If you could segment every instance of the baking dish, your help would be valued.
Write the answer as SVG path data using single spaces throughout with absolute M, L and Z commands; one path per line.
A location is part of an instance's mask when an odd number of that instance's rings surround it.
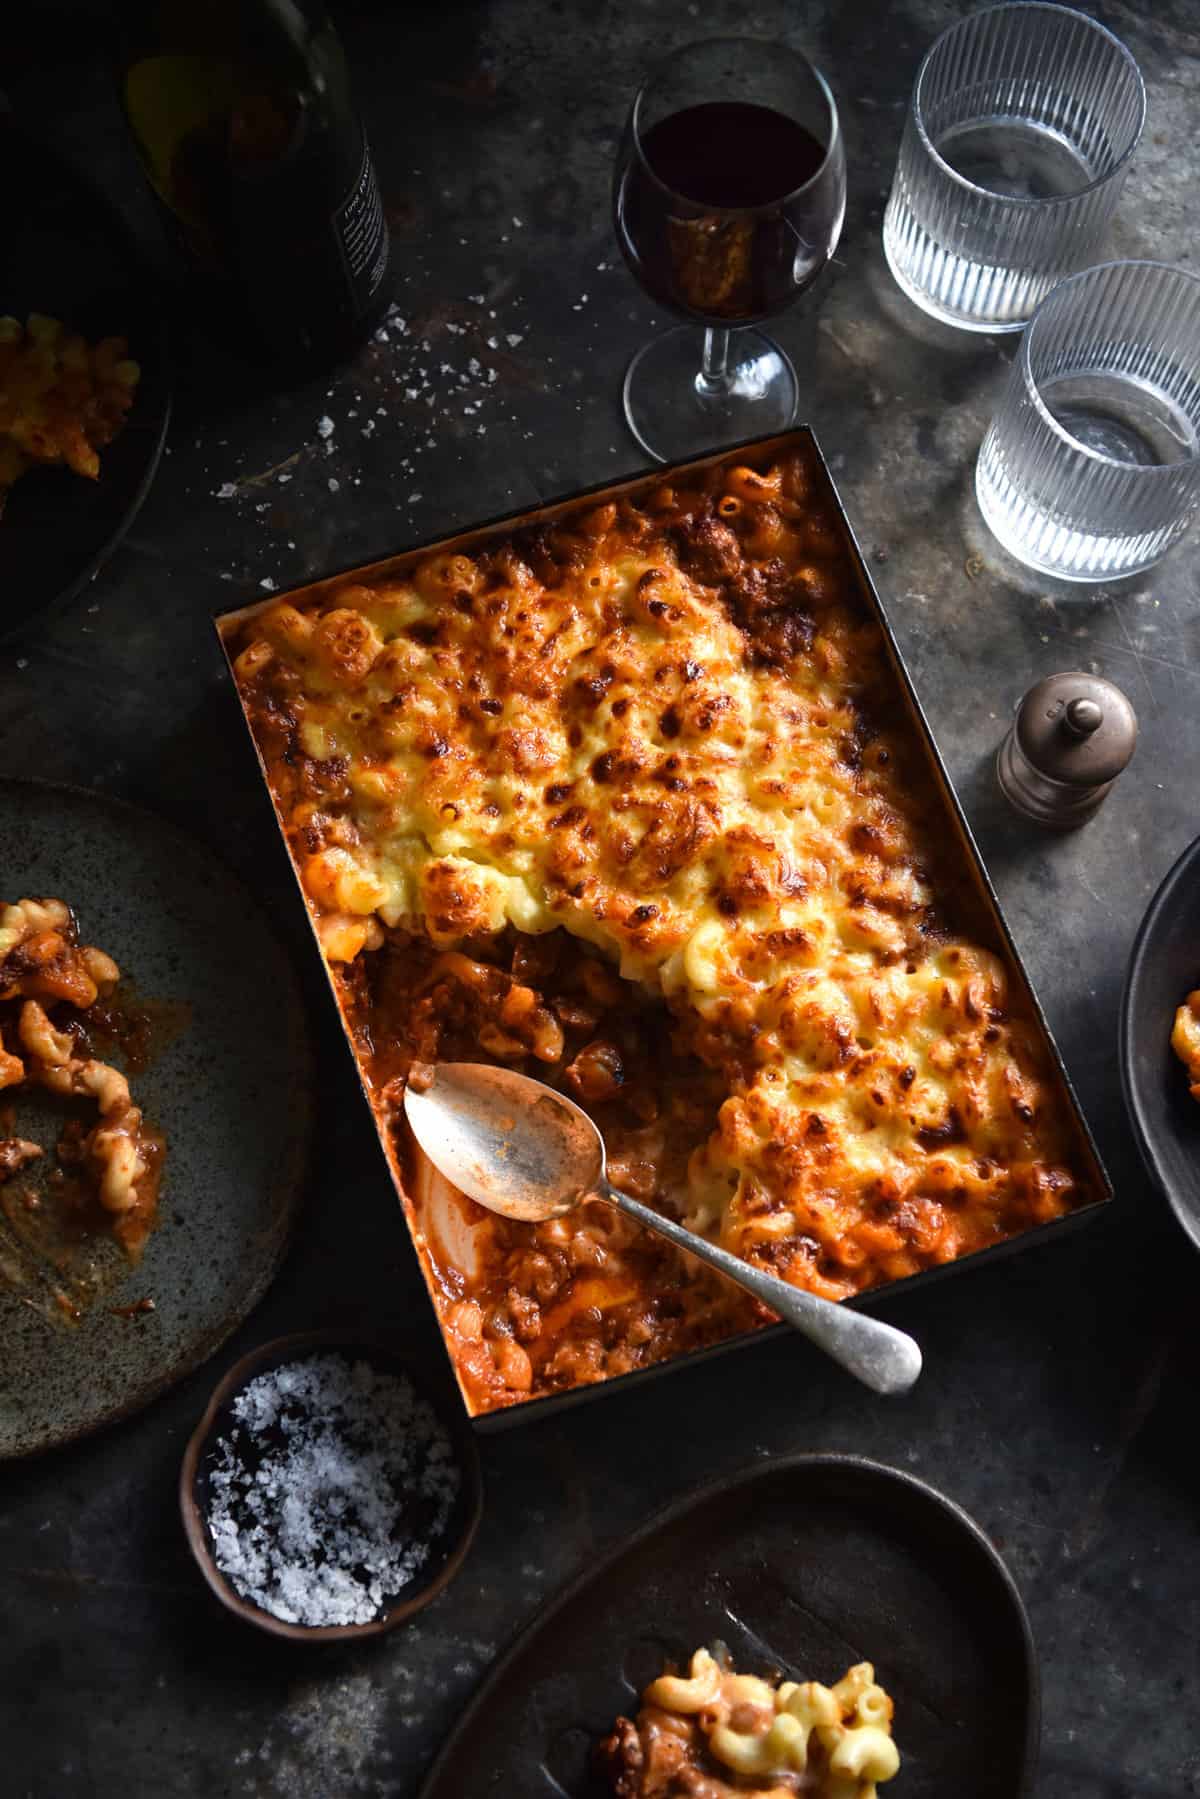
M 1065 1072 L 1026 977 L 912 687 L 828 471 L 810 430 L 803 429 L 733 447 L 723 452 L 616 483 L 609 482 L 563 500 L 427 543 L 381 561 L 341 571 L 335 576 L 226 615 L 217 621 L 222 642 L 231 658 L 256 635 L 246 627 L 272 609 L 278 619 L 281 605 L 310 619 L 338 599 L 337 619 L 350 619 L 345 591 L 349 585 L 367 596 L 390 583 L 408 583 L 418 565 L 444 566 L 447 558 L 465 558 L 455 567 L 472 568 L 471 557 L 487 556 L 490 546 L 501 552 L 501 540 L 514 533 L 543 533 L 551 527 L 583 529 L 583 517 L 594 518 L 617 501 L 649 510 L 663 491 L 690 494 L 687 484 L 731 480 L 738 469 L 769 466 L 773 459 L 802 456 L 816 487 L 812 514 L 828 537 L 825 554 L 833 559 L 839 583 L 848 578 L 854 588 L 850 617 L 874 625 L 887 665 L 887 708 L 893 728 L 889 741 L 897 742 L 896 720 L 905 739 L 905 761 L 911 749 L 920 759 L 921 801 L 936 798 L 939 836 L 946 835 L 955 849 L 950 876 L 956 892 L 956 914 L 966 917 L 974 936 L 1000 954 L 1021 1011 L 1039 1047 L 1040 1069 L 1052 1088 L 1056 1123 L 1069 1139 L 1072 1166 L 1084 1172 L 1083 1184 L 1092 1198 L 1061 1218 L 1041 1223 L 962 1258 L 891 1284 L 910 1285 L 971 1261 L 1038 1240 L 1092 1215 L 1109 1194 L 1108 1185 Z M 439 1185 L 394 1128 L 389 1129 L 379 1098 L 379 1078 L 367 1079 L 367 1056 L 349 1013 L 346 980 L 333 979 L 335 995 L 396 1183 L 431 1294 L 442 1322 L 449 1352 L 453 1349 L 447 1323 L 447 1291 L 430 1250 L 430 1221 L 438 1222 Z M 638 1379 L 676 1364 L 684 1356 L 676 1355 L 636 1372 L 579 1377 L 589 1382 L 563 1391 L 495 1401 L 504 1409 L 482 1413 L 491 1422 L 542 1410 L 611 1385 L 613 1379 Z M 244 692 L 240 695 L 264 774 L 284 824 L 283 799 L 271 780 L 271 766 L 279 775 L 282 765 L 278 755 L 272 765 L 254 731 L 254 713 Z M 753 1338 L 754 1332 L 745 1331 L 694 1353 L 709 1353 Z M 473 1395 L 456 1361 L 456 1371 L 469 1409 L 478 1409 L 478 1392 Z M 445 1236 L 439 1229 L 433 1232 L 445 1270 Z M 864 1303 L 873 1303 L 885 1287 L 864 1296 Z M 438 636 L 435 625 L 426 623 L 418 630 Z M 288 838 L 298 876 L 296 844 Z M 879 652 L 872 650 L 874 679 Z M 310 918 L 319 909 L 310 901 Z M 355 689 L 354 707 L 362 706 Z M 538 535 L 523 542 L 545 541 Z M 645 579 L 662 573 L 651 569 Z M 459 1342 L 451 1356 L 462 1353 Z M 432 619 L 447 616 L 435 610 Z M 445 754 L 442 744 L 433 753 Z

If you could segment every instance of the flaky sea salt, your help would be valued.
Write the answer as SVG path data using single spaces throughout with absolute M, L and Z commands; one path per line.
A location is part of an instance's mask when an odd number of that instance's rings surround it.
M 207 1520 L 215 1561 L 241 1596 L 283 1621 L 314 1626 L 368 1623 L 415 1577 L 445 1534 L 462 1479 L 449 1440 L 434 1411 L 405 1376 L 385 1373 L 329 1352 L 256 1376 L 233 1402 L 234 1426 L 209 1452 Z
M 333 419 L 328 415 L 323 415 L 317 422 L 316 429 L 318 436 L 326 441 L 333 435 L 335 429 Z

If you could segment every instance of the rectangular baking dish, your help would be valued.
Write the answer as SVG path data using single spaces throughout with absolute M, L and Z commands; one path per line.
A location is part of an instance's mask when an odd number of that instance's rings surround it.
M 1058 1099 L 1074 1137 L 1074 1148 L 1099 1197 L 1061 1218 L 1036 1225 L 1000 1243 L 843 1302 L 873 1309 L 893 1291 L 911 1289 L 1061 1235 L 1096 1215 L 1112 1199 L 1112 1188 L 1054 1039 L 1016 947 L 912 683 L 812 428 L 802 426 L 789 432 L 745 441 L 708 456 L 661 467 L 621 481 L 602 483 L 540 507 L 505 516 L 443 538 L 431 540 L 384 559 L 347 568 L 324 579 L 216 617 L 215 624 L 233 678 L 228 639 L 242 624 L 283 599 L 299 604 L 324 601 L 349 578 L 367 581 L 404 577 L 419 561 L 437 552 L 471 553 L 496 536 L 557 520 L 576 507 L 643 493 L 675 476 L 686 477 L 720 464 L 775 454 L 804 443 L 815 455 L 819 476 L 863 605 L 879 627 L 911 736 L 919 743 L 934 790 L 940 795 L 946 823 L 958 847 L 961 874 L 970 893 L 973 926 L 986 923 L 1022 993 L 1047 1052 Z M 684 1363 L 692 1363 L 751 1344 L 768 1332 L 751 1331 L 633 1372 L 550 1395 L 519 1400 L 501 1409 L 472 1414 L 479 1429 L 494 1429 L 666 1373 Z M 419 1220 L 382 1117 L 370 1106 L 426 1283 L 431 1288 L 430 1268 L 420 1250 Z M 324 964 L 352 1054 L 356 1054 L 353 1034 L 329 966 Z M 266 767 L 244 706 L 243 712 L 263 777 L 270 791 Z M 294 857 L 293 871 L 321 953 Z M 359 1077 L 369 1105 L 370 1095 L 362 1066 Z M 459 1382 L 469 1412 L 470 1400 Z

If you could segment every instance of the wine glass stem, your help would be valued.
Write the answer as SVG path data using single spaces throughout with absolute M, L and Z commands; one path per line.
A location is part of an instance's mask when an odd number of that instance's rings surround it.
M 697 390 L 702 397 L 715 398 L 725 395 L 729 390 L 731 378 L 728 368 L 730 333 L 728 329 L 710 327 L 705 329 L 702 368 L 696 379 Z

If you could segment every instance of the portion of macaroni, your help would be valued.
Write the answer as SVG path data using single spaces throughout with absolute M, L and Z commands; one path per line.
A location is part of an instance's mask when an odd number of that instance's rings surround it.
M 830 1688 L 816 1681 L 773 1683 L 740 1673 L 702 1648 L 692 1656 L 689 1675 L 663 1674 L 646 1688 L 636 1721 L 619 1717 L 610 1736 L 599 1746 L 597 1761 L 619 1799 L 788 1799 L 801 1792 L 813 1799 L 876 1799 L 877 1787 L 897 1774 L 901 1761 L 892 1736 L 893 1703 L 866 1662 L 853 1666 Z
M 36 1085 L 63 1097 L 95 1101 L 100 1120 L 86 1133 L 69 1122 L 57 1147 L 60 1167 L 80 1170 L 94 1192 L 114 1237 L 136 1258 L 155 1220 L 164 1149 L 161 1135 L 145 1123 L 122 1072 L 89 1054 L 87 1040 L 88 1010 L 110 996 L 121 975 L 117 964 L 101 950 L 80 943 L 76 924 L 68 906 L 59 899 L 27 899 L 0 908 L 0 1092 Z M 3 1133 L 0 1126 L 0 1183 L 42 1156 L 41 1146 Z
M 597 1116 L 621 1180 L 702 1235 L 834 1300 L 993 1245 L 1092 1197 L 1046 1048 L 995 947 L 961 929 L 971 903 L 946 859 L 942 805 L 897 713 L 893 673 L 804 450 L 758 469 L 738 463 L 569 513 L 553 524 L 416 562 L 409 572 L 270 603 L 230 628 L 235 673 L 304 889 L 398 1167 L 405 1155 L 397 1120 L 410 1059 L 491 1056 L 564 1086 Z M 469 1206 L 444 1231 L 433 1228 L 418 1196 L 414 1224 L 433 1293 L 476 1406 L 624 1371 L 745 1327 L 754 1310 L 659 1247 L 647 1249 L 604 1211 L 553 1226 L 497 1226 Z M 466 1229 L 477 1251 L 469 1267 L 452 1244 Z
M 1177 1009 L 1171 1038 L 1172 1048 L 1185 1067 L 1189 1080 L 1191 1096 L 1200 1102 L 1200 988 L 1189 994 L 1185 1003 Z
M 31 312 L 24 327 L 13 316 L 0 317 L 0 511 L 2 515 L 8 488 L 34 464 L 60 464 L 93 481 L 100 471 L 99 450 L 109 444 L 119 432 L 130 409 L 140 376 L 139 364 L 129 359 L 124 338 L 110 337 L 91 345 L 56 319 Z

